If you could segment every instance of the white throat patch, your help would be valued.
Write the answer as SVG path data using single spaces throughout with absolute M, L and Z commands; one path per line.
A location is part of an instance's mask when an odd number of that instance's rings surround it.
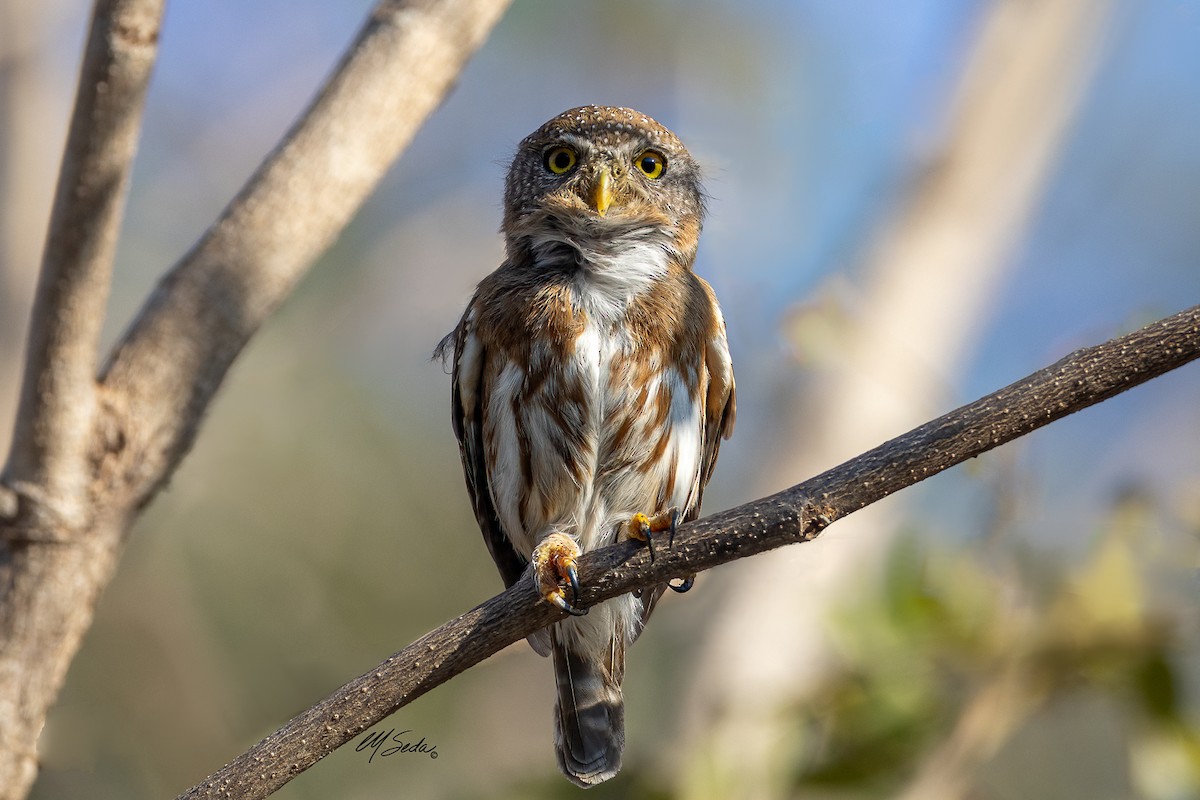
M 671 236 L 655 226 L 641 225 L 607 231 L 556 231 L 535 235 L 531 241 L 533 252 L 539 261 L 562 263 L 565 244 L 578 268 L 575 284 L 582 307 L 594 320 L 615 323 L 624 315 L 630 302 L 667 275 L 671 248 Z

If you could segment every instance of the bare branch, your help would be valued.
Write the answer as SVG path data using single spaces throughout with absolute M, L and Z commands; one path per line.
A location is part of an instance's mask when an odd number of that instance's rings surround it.
M 788 544 L 814 539 L 826 525 L 898 491 L 1074 412 L 1086 408 L 1200 357 L 1200 309 L 1199 305 L 1127 335 L 1076 352 L 1022 380 L 934 420 L 788 490 L 688 524 L 680 529 L 673 549 L 659 548 L 653 562 L 639 543 L 625 542 L 584 555 L 579 563 L 583 606 Z M 179 800 L 232 795 L 250 800 L 266 797 L 343 744 L 418 697 L 563 615 L 538 599 L 529 573 L 505 592 L 432 631 L 301 714 L 181 796 Z
M 128 527 L 189 449 L 209 402 L 237 353 L 340 230 L 453 83 L 468 57 L 476 50 L 510 0 L 381 0 L 354 45 L 313 104 L 203 238 L 160 284 L 95 383 L 96 340 L 107 292 L 117 218 L 141 102 L 137 65 L 148 74 L 162 0 L 100 0 L 97 6 L 35 313 L 27 378 L 5 485 L 0 483 L 0 798 L 24 798 L 37 772 L 35 743 L 92 614 L 97 596 L 111 578 Z
M 203 237 L 160 284 L 113 355 L 101 379 L 122 447 L 138 468 L 121 474 L 136 503 L 145 503 L 194 441 L 200 418 L 236 355 L 266 318 L 283 301 L 317 255 L 330 244 L 451 87 L 464 64 L 484 40 L 511 0 L 384 0 L 377 5 L 347 56 L 307 111 Z
M 163 0 L 98 0 L 94 9 L 45 248 L 29 333 L 25 372 L 11 450 L 2 481 L 10 490 L 35 495 L 35 507 L 69 528 L 80 524 L 88 514 L 86 489 L 90 479 L 86 460 L 96 403 L 97 350 L 131 165 L 136 150 L 144 100 L 156 56 Z
M 98 573 L 111 573 L 111 551 L 103 542 L 78 540 L 77 535 L 95 520 L 87 496 L 92 474 L 86 456 L 91 448 L 96 405 L 96 359 L 118 230 L 146 92 L 156 54 L 163 0 L 98 0 L 94 9 L 44 252 L 28 341 L 25 372 L 10 454 L 0 481 L 0 797 L 24 797 L 37 772 L 35 745 L 49 704 L 61 685 L 70 657 L 87 627 L 100 583 L 91 579 Z M 26 544 L 37 537 L 77 541 L 36 554 Z

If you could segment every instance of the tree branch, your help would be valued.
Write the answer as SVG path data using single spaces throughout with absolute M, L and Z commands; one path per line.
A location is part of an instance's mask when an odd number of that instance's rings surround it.
M 468 58 L 476 51 L 511 0 L 383 0 L 375 8 L 351 49 L 310 107 L 197 244 L 163 280 L 115 351 L 102 376 L 107 412 L 127 463 L 137 463 L 136 470 L 113 470 L 108 480 L 124 485 L 137 505 L 147 502 L 192 445 L 203 413 L 235 357 L 261 324 L 287 296 L 315 258 L 332 242 L 452 85 Z
M 660 548 L 653 563 L 640 543 L 625 542 L 586 554 L 579 562 L 583 606 L 792 543 L 810 541 L 828 524 L 902 489 L 1077 411 L 1097 403 L 1200 357 L 1200 309 L 1200 305 L 1126 335 L 1077 352 L 1019 381 L 923 425 L 790 489 L 680 527 L 673 549 Z M 516 641 L 561 617 L 561 613 L 539 600 L 529 573 L 508 590 L 432 631 L 313 706 L 181 796 L 179 800 L 233 795 L 250 800 L 266 797 L 325 756 L 413 700 Z
M 33 507 L 64 528 L 77 527 L 87 517 L 89 476 L 86 459 L 96 404 L 95 381 L 98 343 L 107 300 L 118 231 L 123 213 L 129 173 L 136 150 L 144 101 L 155 59 L 164 0 L 98 0 L 94 9 L 47 237 L 31 321 L 25 371 L 12 445 L 0 490 L 33 496 Z M 16 498 L 10 495 L 1 505 L 15 512 Z
M 0 797 L 24 797 L 37 772 L 35 742 L 91 615 L 92 604 L 101 584 L 93 579 L 98 572 L 112 571 L 108 551 L 79 536 L 94 519 L 88 492 L 92 475 L 88 460 L 96 408 L 96 359 L 117 236 L 147 88 L 156 54 L 163 0 L 99 0 L 94 8 L 32 312 L 25 370 L 10 453 L 0 480 Z
M 140 511 L 172 474 L 194 439 L 205 411 L 234 358 L 265 318 L 280 304 L 316 256 L 329 244 L 441 99 L 510 0 L 382 0 L 321 94 L 208 232 L 159 285 L 95 383 L 96 343 L 107 293 L 115 231 L 163 0 L 98 0 L 38 294 L 15 446 L 0 487 L 0 799 L 24 798 L 37 772 L 36 740 L 92 616 L 97 596 L 112 576 L 126 532 Z

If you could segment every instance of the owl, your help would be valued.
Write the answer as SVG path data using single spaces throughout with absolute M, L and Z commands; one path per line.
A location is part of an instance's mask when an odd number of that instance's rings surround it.
M 575 561 L 582 553 L 630 538 L 645 541 L 654 553 L 654 537 L 673 536 L 676 523 L 696 518 L 723 439 L 731 434 L 735 416 L 734 378 L 723 318 L 711 286 L 692 272 L 705 208 L 698 166 L 676 135 L 648 117 L 628 108 L 585 106 L 554 117 L 521 142 L 507 174 L 502 231 L 507 252 L 503 264 L 480 283 L 458 325 L 440 347 L 452 360 L 453 425 L 477 522 L 506 587 L 531 569 L 543 599 L 566 612 L 564 618 L 528 639 L 538 654 L 551 656 L 558 690 L 554 719 L 556 759 L 568 779 L 584 788 L 611 778 L 620 769 L 624 739 L 622 680 L 626 655 L 667 585 L 612 599 L 585 610 L 577 607 L 579 585 Z

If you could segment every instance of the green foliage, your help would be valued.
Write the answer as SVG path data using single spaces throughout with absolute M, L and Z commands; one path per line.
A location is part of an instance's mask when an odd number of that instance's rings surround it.
M 1015 546 L 935 551 L 911 535 L 898 541 L 875 590 L 850 602 L 832 625 L 839 660 L 822 684 L 791 708 L 797 734 L 779 760 L 790 765 L 791 791 L 805 797 L 933 797 L 933 790 L 975 787 L 976 797 L 992 796 L 980 786 L 981 767 L 1016 757 L 1012 742 L 1071 703 L 1071 697 L 1094 697 L 1113 709 L 1127 750 L 1122 768 L 1137 797 L 1158 800 L 1200 796 L 1200 733 L 1195 712 L 1188 707 L 1183 657 L 1192 610 L 1158 600 L 1160 586 L 1191 579 L 1192 567 L 1148 544 L 1157 536 L 1149 503 L 1134 495 L 1123 497 L 1089 553 L 1074 563 L 1048 552 L 1023 552 Z

